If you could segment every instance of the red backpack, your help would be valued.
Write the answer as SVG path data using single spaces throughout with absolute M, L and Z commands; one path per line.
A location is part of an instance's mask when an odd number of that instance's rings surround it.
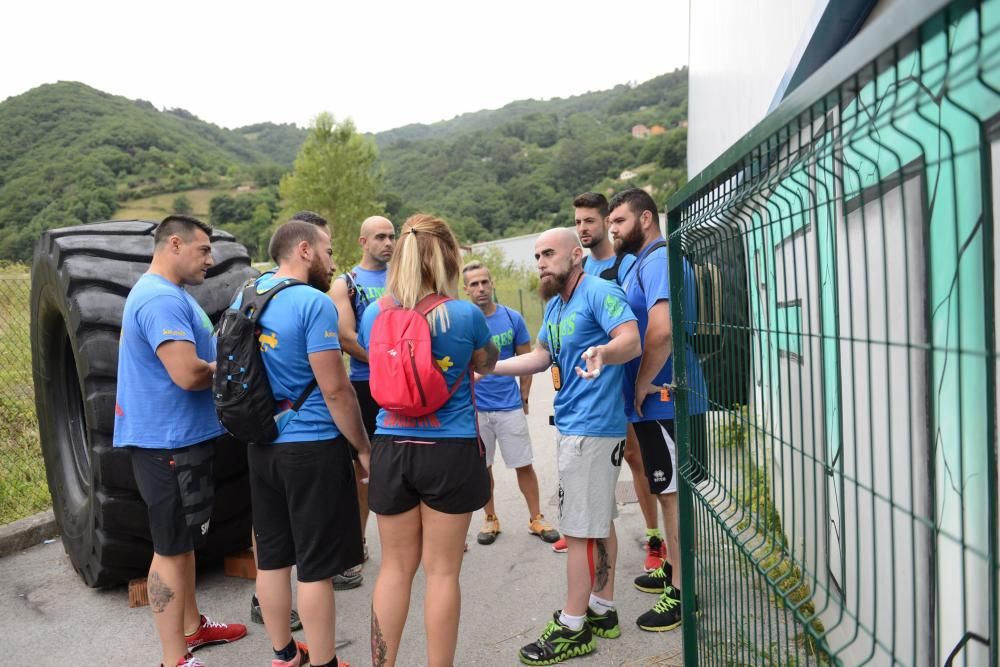
M 373 324 L 369 346 L 370 387 L 375 402 L 386 410 L 410 417 L 421 417 L 434 413 L 446 403 L 456 391 L 465 375 L 465 370 L 449 389 L 443 372 L 433 358 L 431 333 L 426 317 L 435 308 L 453 299 L 432 293 L 424 298 L 412 309 L 403 309 L 389 296 L 379 300 L 380 311 Z

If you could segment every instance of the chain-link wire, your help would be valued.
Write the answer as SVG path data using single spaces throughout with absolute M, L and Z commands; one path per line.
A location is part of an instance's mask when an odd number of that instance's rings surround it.
M 29 300 L 30 296 L 30 279 L 26 271 L 7 269 L 0 276 L 0 526 L 47 508 L 51 503 L 39 441 L 34 399 L 31 360 Z
M 686 664 L 988 665 L 998 663 L 998 534 L 997 449 L 1000 394 L 997 377 L 1000 300 L 995 262 L 1000 240 L 1000 0 L 953 2 L 858 70 L 843 71 L 842 83 L 810 100 L 786 120 L 740 144 L 732 163 L 670 202 L 669 242 L 678 398 L 677 431 L 683 484 L 680 493 Z M 708 447 L 702 452 L 693 441 L 695 420 L 686 409 L 698 387 L 683 350 L 694 345 L 709 393 Z M 698 307 L 692 313 L 683 297 L 682 254 L 694 264 Z

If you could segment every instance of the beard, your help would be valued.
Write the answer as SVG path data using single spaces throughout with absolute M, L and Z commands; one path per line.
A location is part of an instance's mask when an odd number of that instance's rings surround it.
M 547 301 L 561 292 L 567 283 L 570 274 L 572 269 L 571 259 L 567 264 L 565 270 L 558 273 L 551 273 L 545 278 L 540 281 L 539 290 L 541 296 L 544 301 Z
M 614 245 L 616 254 L 620 255 L 628 253 L 633 254 L 637 253 L 643 246 L 644 237 L 640 225 L 636 223 L 629 232 L 615 240 Z
M 308 275 L 308 284 L 324 293 L 329 292 L 332 282 L 332 270 L 325 270 L 317 255 L 312 262 L 309 268 Z

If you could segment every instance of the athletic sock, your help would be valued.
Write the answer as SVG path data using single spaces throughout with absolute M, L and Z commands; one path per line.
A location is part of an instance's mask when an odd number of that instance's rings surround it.
M 568 615 L 564 612 L 560 612 L 559 622 L 574 631 L 582 629 L 585 619 L 585 615 L 579 616 L 574 616 Z
M 274 654 L 277 659 L 288 662 L 294 659 L 298 652 L 298 648 L 294 639 L 294 637 L 284 649 L 273 649 Z
M 332 660 L 328 663 L 320 664 L 312 662 L 309 664 L 313 667 L 338 667 L 339 663 L 337 658 L 335 655 Z
M 606 600 L 591 593 L 589 601 L 589 607 L 600 615 L 605 615 L 608 611 L 612 611 L 616 609 L 614 602 Z
M 659 528 L 648 529 L 647 527 L 646 532 L 646 538 L 652 537 L 656 537 L 662 540 L 664 536 Z

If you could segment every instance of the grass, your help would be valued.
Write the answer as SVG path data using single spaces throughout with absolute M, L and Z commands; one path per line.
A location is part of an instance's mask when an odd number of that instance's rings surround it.
M 235 190 L 231 188 L 218 189 L 214 188 L 203 188 L 178 192 L 161 194 L 139 199 L 124 201 L 115 214 L 115 219 L 136 219 L 158 220 L 175 211 L 173 205 L 175 199 L 181 195 L 186 197 L 191 207 L 191 215 L 207 220 L 209 216 L 209 205 L 212 198 L 221 194 L 236 195 Z
M 35 413 L 29 332 L 29 313 L 30 281 L 27 268 L 22 265 L 0 265 L 0 387 L 4 387 L 0 395 L 0 525 L 28 516 L 51 505 L 39 440 Z
M 740 566 L 744 576 L 749 576 L 752 568 L 765 578 L 771 601 L 778 608 L 790 607 L 807 628 L 795 638 L 808 654 L 822 664 L 829 664 L 829 658 L 817 637 L 824 637 L 825 629 L 816 613 L 811 586 L 794 558 L 790 555 L 780 513 L 775 505 L 768 464 L 757 465 L 755 460 L 768 461 L 767 450 L 761 445 L 756 455 L 752 454 L 747 446 L 754 439 L 751 434 L 760 433 L 747 406 L 734 405 L 716 427 L 713 436 L 713 443 L 720 448 L 745 450 L 738 455 L 736 486 L 732 491 L 735 500 L 746 512 L 735 528 L 745 535 L 748 530 L 751 536 L 743 541 L 743 549 L 749 562 L 743 561 Z M 759 656 L 764 664 L 777 664 L 773 649 Z

